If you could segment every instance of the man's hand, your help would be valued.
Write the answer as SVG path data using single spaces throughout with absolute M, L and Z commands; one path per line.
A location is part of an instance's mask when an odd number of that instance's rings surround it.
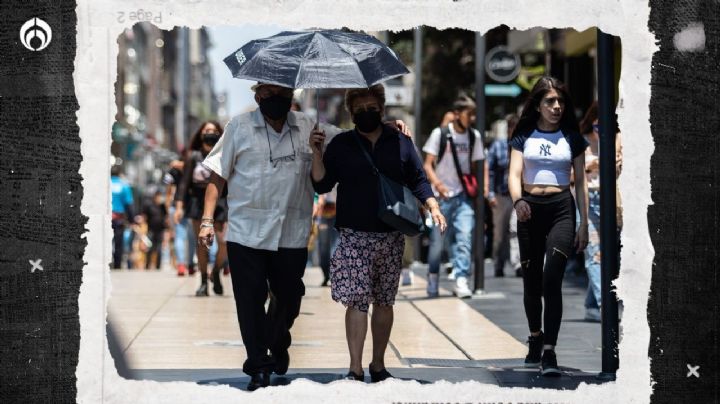
M 440 183 L 436 185 L 436 189 L 440 195 L 440 198 L 445 200 L 449 198 L 449 190 L 444 184 Z
M 384 123 L 388 125 L 394 129 L 397 130 L 407 137 L 412 139 L 412 133 L 407 126 L 402 120 L 396 120 L 394 121 L 388 121 Z
M 214 237 L 214 227 L 210 226 L 205 227 L 201 227 L 198 236 L 198 244 L 204 248 L 209 250 L 213 243 Z
M 496 206 L 497 206 L 497 199 L 494 197 L 490 198 L 489 197 L 488 202 L 490 207 L 493 208 Z

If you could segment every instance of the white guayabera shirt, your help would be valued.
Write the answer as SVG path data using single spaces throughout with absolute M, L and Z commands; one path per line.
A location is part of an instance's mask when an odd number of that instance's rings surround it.
M 312 154 L 309 144 L 309 136 L 316 122 L 301 112 L 289 111 L 286 124 L 279 134 L 266 124 L 263 115 L 257 110 L 233 117 L 227 124 L 223 135 L 202 164 L 227 181 L 228 192 L 227 199 L 229 211 L 226 240 L 248 247 L 275 251 L 279 248 L 307 248 L 310 231 L 314 190 L 310 178 Z M 325 145 L 342 129 L 329 125 L 320 124 L 326 135 Z M 271 149 L 273 160 L 294 154 L 294 160 L 284 159 L 270 163 Z

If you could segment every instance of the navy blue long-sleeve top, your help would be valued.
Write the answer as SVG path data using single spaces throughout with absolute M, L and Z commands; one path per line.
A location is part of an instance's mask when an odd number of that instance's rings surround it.
M 357 136 L 363 146 L 369 153 L 379 171 L 387 177 L 408 187 L 416 197 L 424 204 L 433 194 L 412 140 L 384 124 L 383 131 L 373 147 L 370 141 L 354 130 L 341 133 L 335 136 L 328 145 L 322 159 L 326 170 L 325 176 L 318 182 L 312 180 L 315 191 L 320 194 L 329 192 L 337 182 L 336 218 L 335 227 L 370 232 L 390 232 L 396 230 L 378 219 L 378 179 L 366 157 L 353 137 Z

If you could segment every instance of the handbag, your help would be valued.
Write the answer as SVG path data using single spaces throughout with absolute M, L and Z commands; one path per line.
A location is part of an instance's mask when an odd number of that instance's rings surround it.
M 378 205 L 379 207 L 378 216 L 380 220 L 395 229 L 408 236 L 415 236 L 423 232 L 425 227 L 418 208 L 418 202 L 410 189 L 382 174 L 375 165 L 369 154 L 358 138 L 356 130 L 353 137 L 373 169 L 373 173 L 378 177 Z
M 463 188 L 465 192 L 469 197 L 473 199 L 477 197 L 478 193 L 478 185 L 476 176 L 472 173 L 468 174 L 462 174 L 457 153 L 452 137 L 448 137 L 448 141 L 450 144 L 454 163 L 457 173 L 458 177 L 461 181 Z

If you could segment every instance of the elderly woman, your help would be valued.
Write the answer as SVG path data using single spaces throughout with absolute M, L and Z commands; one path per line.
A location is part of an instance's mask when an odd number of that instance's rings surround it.
M 364 381 L 362 353 L 367 327 L 368 305 L 373 304 L 371 327 L 373 342 L 373 354 L 369 369 L 372 382 L 378 382 L 393 376 L 384 367 L 384 355 L 389 339 L 393 321 L 393 306 L 399 283 L 404 245 L 403 234 L 381 221 L 378 216 L 378 179 L 365 155 L 365 151 L 369 153 L 379 171 L 386 176 L 407 186 L 431 213 L 434 221 L 444 232 L 445 222 L 423 170 L 421 161 L 411 140 L 389 126 L 382 124 L 385 102 L 383 85 L 375 85 L 369 88 L 347 90 L 345 97 L 345 106 L 352 116 L 356 129 L 338 134 L 328 145 L 323 156 L 324 132 L 314 131 L 309 140 L 313 151 L 312 174 L 313 185 L 317 193 L 329 192 L 337 182 L 336 219 L 335 227 L 340 231 L 339 243 L 331 260 L 331 290 L 333 299 L 346 306 L 345 325 L 351 364 L 346 379 Z

